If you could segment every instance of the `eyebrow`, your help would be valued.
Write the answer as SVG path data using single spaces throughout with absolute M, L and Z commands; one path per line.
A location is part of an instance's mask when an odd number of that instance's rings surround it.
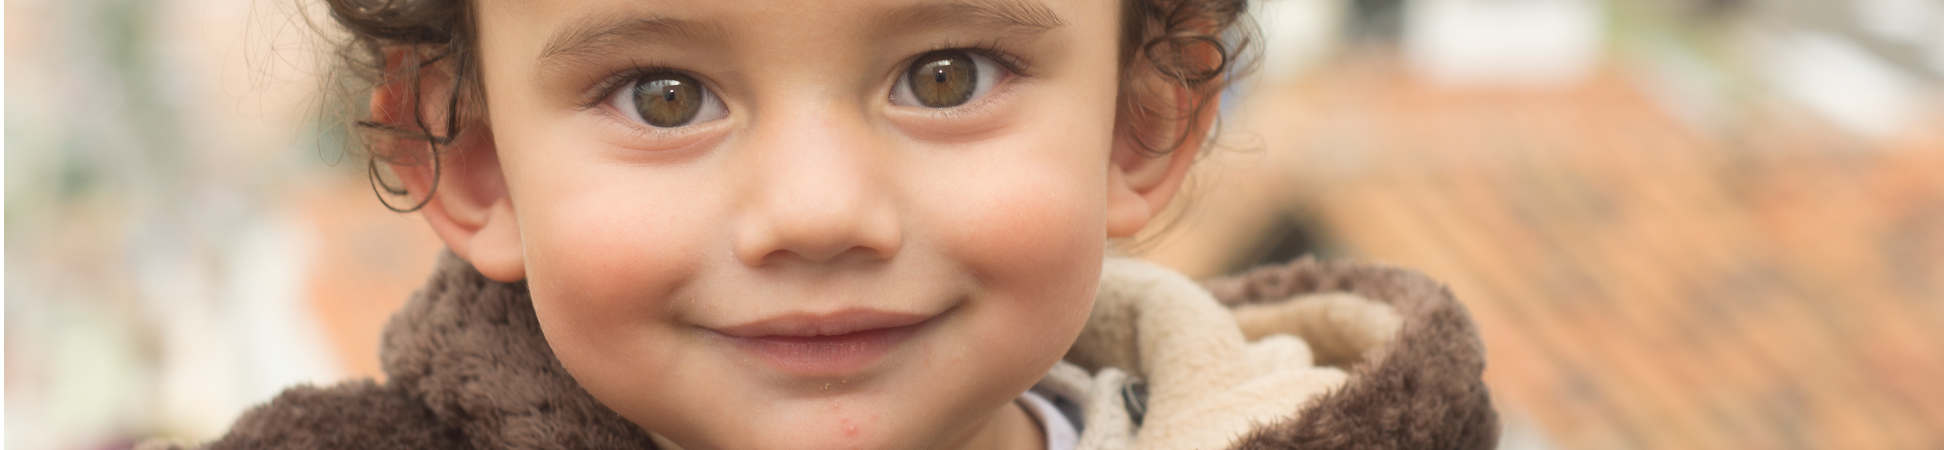
M 878 18 L 878 23 L 903 28 L 925 28 L 949 25 L 959 25 L 986 28 L 997 28 L 1010 33 L 1035 34 L 1063 26 L 1064 22 L 1057 14 L 1036 0 L 954 0 L 944 2 L 926 3 L 892 10 Z
M 697 39 L 719 37 L 726 33 L 720 27 L 687 20 L 658 15 L 642 16 L 591 15 L 566 26 L 549 37 L 538 58 L 544 68 L 552 62 L 598 56 L 611 53 L 616 47 L 638 42 L 661 40 Z
M 571 23 L 549 37 L 538 58 L 543 67 L 557 62 L 612 53 L 618 47 L 632 43 L 659 40 L 696 40 L 722 37 L 728 33 L 717 24 L 704 23 L 658 15 L 635 17 L 608 15 L 593 15 Z M 1010 34 L 1033 35 L 1063 26 L 1065 22 L 1054 12 L 1036 0 L 952 0 L 941 2 L 931 2 L 892 9 L 876 17 L 874 23 L 881 29 L 920 29 L 950 25 L 996 29 Z

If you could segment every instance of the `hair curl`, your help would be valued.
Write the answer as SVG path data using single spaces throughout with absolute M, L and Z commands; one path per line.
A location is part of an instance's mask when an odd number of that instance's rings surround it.
M 356 112 L 353 134 L 367 158 L 367 173 L 371 187 L 383 206 L 397 212 L 414 212 L 430 201 L 441 176 L 442 149 L 458 137 L 463 117 L 482 117 L 484 97 L 476 62 L 476 34 L 469 0 L 326 0 L 332 20 L 349 33 L 335 48 L 336 70 L 329 81 L 366 95 L 377 87 L 396 82 L 409 86 L 412 99 L 424 99 L 419 90 L 422 71 L 450 60 L 452 81 L 444 99 L 448 109 L 440 128 L 431 127 L 416 108 L 409 112 L 411 126 L 405 127 L 372 120 L 369 111 Z M 1123 124 L 1157 124 L 1161 126 L 1116 130 L 1130 135 L 1149 156 L 1166 155 L 1192 138 L 1188 128 L 1217 94 L 1242 71 L 1233 67 L 1237 57 L 1250 48 L 1254 30 L 1246 15 L 1246 0 L 1122 0 L 1122 27 L 1120 41 L 1121 88 L 1118 102 L 1121 113 L 1131 115 Z M 409 197 L 407 189 L 385 182 L 378 169 L 380 164 L 432 164 L 432 185 L 421 199 L 408 207 L 398 207 L 386 199 L 386 195 Z M 424 159 L 371 143 L 376 137 L 424 143 Z M 1158 76 L 1169 92 L 1154 92 L 1156 85 L 1141 82 L 1145 76 Z M 1184 104 L 1174 99 L 1176 91 L 1188 93 Z M 1163 145 L 1154 145 L 1152 133 L 1162 136 Z M 403 60 L 388 61 L 388 54 Z

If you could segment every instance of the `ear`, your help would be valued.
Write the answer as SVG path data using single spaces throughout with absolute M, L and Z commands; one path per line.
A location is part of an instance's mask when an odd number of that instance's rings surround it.
M 472 114 L 461 114 L 453 123 L 460 132 L 435 152 L 426 139 L 394 136 L 380 136 L 371 144 L 410 194 L 406 202 L 426 201 L 419 212 L 447 247 L 490 279 L 503 282 L 524 280 L 524 262 L 520 233 L 487 120 Z M 451 66 L 443 61 L 418 69 L 416 81 L 411 75 L 417 59 L 400 50 L 387 53 L 386 81 L 374 88 L 370 104 L 372 121 L 394 129 L 418 132 L 421 121 L 434 136 L 448 136 L 447 116 L 458 112 L 450 110 L 453 78 Z
M 1178 192 L 1197 156 L 1201 152 L 1219 107 L 1219 92 L 1209 92 L 1204 105 L 1196 105 L 1193 99 L 1194 91 L 1184 85 L 1160 84 L 1161 88 L 1143 91 L 1166 96 L 1161 103 L 1147 103 L 1158 107 L 1167 118 L 1142 113 L 1142 106 L 1137 106 L 1141 100 L 1124 101 L 1116 119 L 1116 134 L 1110 159 L 1107 213 L 1106 222 L 1108 236 L 1117 238 L 1132 237 L 1150 222 Z M 1146 146 L 1162 146 L 1178 142 L 1174 148 L 1150 148 Z M 1142 80 L 1152 86 L 1166 81 Z

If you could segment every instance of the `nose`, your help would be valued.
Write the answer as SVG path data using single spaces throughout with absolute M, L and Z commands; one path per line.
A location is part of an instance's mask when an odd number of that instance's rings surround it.
M 844 118 L 825 108 L 779 117 L 758 124 L 738 153 L 744 207 L 733 236 L 736 257 L 747 266 L 756 267 L 792 260 L 811 263 L 830 263 L 842 260 L 889 260 L 901 248 L 903 235 L 894 199 L 895 166 L 890 148 L 861 118 Z

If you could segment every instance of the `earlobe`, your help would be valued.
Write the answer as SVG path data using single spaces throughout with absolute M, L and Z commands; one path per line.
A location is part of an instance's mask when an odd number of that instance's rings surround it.
M 510 200 L 503 196 L 489 207 L 485 224 L 476 230 L 467 246 L 467 253 L 460 255 L 475 266 L 485 277 L 504 282 L 516 282 L 524 279 L 524 256 L 520 233 Z
M 1174 197 L 1184 183 L 1190 168 L 1204 145 L 1217 110 L 1219 97 L 1209 94 L 1205 105 L 1191 105 L 1188 100 L 1194 94 L 1185 87 L 1172 88 L 1169 105 L 1180 112 L 1178 120 L 1142 119 L 1124 112 L 1116 126 L 1117 133 L 1110 158 L 1107 217 L 1107 233 L 1110 238 L 1132 237 L 1142 230 Z M 1160 142 L 1177 143 L 1173 148 L 1148 149 L 1147 145 L 1154 141 L 1142 138 L 1140 132 L 1155 127 L 1177 130 L 1181 134 L 1165 138 Z
M 504 282 L 515 282 L 524 279 L 523 246 L 514 207 L 506 190 L 496 149 L 485 130 L 476 129 L 465 131 L 438 155 L 443 173 L 436 189 L 430 190 L 431 199 L 420 211 L 421 215 L 451 251 L 467 261 L 488 278 Z M 431 185 L 429 176 L 430 168 L 429 164 L 410 167 L 393 166 L 412 193 L 423 195 Z
M 1118 167 L 1111 167 L 1108 176 L 1108 197 L 1105 219 L 1108 237 L 1121 238 L 1134 236 L 1152 219 L 1154 212 L 1150 202 L 1142 196 L 1137 188 L 1129 184 L 1124 171 Z
M 370 150 L 393 172 L 406 191 L 405 207 L 425 202 L 418 211 L 447 247 L 489 278 L 506 283 L 524 279 L 524 261 L 520 234 L 495 144 L 484 119 L 463 114 L 451 123 L 456 129 L 446 131 L 446 117 L 459 111 L 449 111 L 445 95 L 459 95 L 449 88 L 453 77 L 437 65 L 418 72 L 417 90 L 401 76 L 375 87 L 371 103 L 373 123 L 395 130 L 421 131 L 434 137 L 378 135 Z M 396 56 L 388 58 L 388 70 L 397 70 L 410 63 Z M 419 130 L 420 123 L 433 129 Z

